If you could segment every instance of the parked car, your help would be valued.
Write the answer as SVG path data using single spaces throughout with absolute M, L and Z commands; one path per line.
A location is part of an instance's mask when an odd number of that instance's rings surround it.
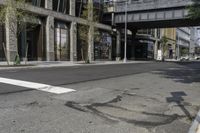
M 190 59 L 189 56 L 182 56 L 181 58 L 180 56 L 180 61 L 188 61 Z
M 200 60 L 200 55 L 196 56 L 195 55 L 195 60 Z

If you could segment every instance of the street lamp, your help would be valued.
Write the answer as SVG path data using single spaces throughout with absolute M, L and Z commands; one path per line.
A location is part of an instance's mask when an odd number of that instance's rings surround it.
M 180 57 L 179 58 L 180 54 L 179 41 L 180 41 L 179 38 L 179 33 L 177 33 L 177 59 L 181 58 Z
M 127 61 L 127 11 L 128 3 L 131 1 L 129 0 L 122 0 L 118 1 L 113 1 L 114 6 L 116 6 L 115 3 L 125 3 L 125 28 L 124 33 L 125 31 L 124 36 L 125 36 L 124 43 L 124 57 L 123 62 L 126 63 Z M 114 7 L 114 11 L 115 9 L 117 7 Z
M 125 3 L 126 7 L 125 5 L 125 36 L 124 49 L 124 58 L 123 62 L 126 63 L 127 61 L 127 13 L 128 1 L 130 0 L 126 0 Z

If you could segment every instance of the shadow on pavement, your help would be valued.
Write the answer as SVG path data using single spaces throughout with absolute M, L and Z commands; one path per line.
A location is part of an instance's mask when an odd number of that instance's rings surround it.
M 168 103 L 176 103 L 184 113 L 188 118 L 190 120 L 194 119 L 193 118 L 189 111 L 186 109 L 183 103 L 184 100 L 183 97 L 188 95 L 186 93 L 182 91 L 177 91 L 179 92 L 171 92 L 172 97 L 167 97 L 166 100 Z
M 163 77 L 167 78 L 172 79 L 176 82 L 184 83 L 188 84 L 196 82 L 200 82 L 200 62 L 192 62 L 194 63 L 189 62 L 187 63 L 176 63 L 181 67 L 167 68 L 169 69 L 162 70 L 158 72 L 155 73 L 163 76 Z

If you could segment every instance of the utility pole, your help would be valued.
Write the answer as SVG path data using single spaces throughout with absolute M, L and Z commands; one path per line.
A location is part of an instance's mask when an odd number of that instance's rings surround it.
M 127 13 L 128 1 L 130 0 L 126 0 L 125 3 L 126 7 L 125 5 L 125 36 L 124 49 L 124 60 L 123 60 L 125 64 L 127 61 Z
M 179 57 L 180 53 L 179 42 L 179 33 L 177 33 L 177 59 L 181 58 Z

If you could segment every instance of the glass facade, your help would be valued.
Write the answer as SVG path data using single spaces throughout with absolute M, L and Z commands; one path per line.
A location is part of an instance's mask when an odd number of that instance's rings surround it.
M 53 0 L 53 10 L 59 12 L 66 14 L 69 14 L 70 4 L 69 0 Z
M 5 61 L 5 55 L 4 51 L 5 45 L 5 36 L 4 32 L 5 34 L 4 30 L 4 26 L 1 25 L 0 28 L 0 61 Z
M 70 52 L 69 37 L 69 30 L 66 24 L 61 22 L 56 22 L 55 33 L 55 59 L 58 61 L 66 61 L 70 60 Z
M 18 49 L 19 55 L 21 60 L 25 60 L 27 56 L 27 61 L 45 60 L 45 42 L 44 33 L 45 29 L 43 25 L 44 24 L 38 25 L 40 24 L 32 26 L 32 24 L 27 24 L 27 26 L 21 33 L 18 38 Z
M 101 37 L 102 35 L 102 37 L 99 42 L 95 42 L 94 49 L 94 55 L 96 60 L 100 59 L 99 60 L 103 59 L 108 60 L 112 58 L 111 55 L 112 49 L 111 45 L 112 47 L 112 37 L 108 34 L 106 33 L 102 33 Z
M 95 21 L 102 21 L 103 13 L 103 0 L 93 0 L 94 10 L 95 14 L 94 19 L 98 19 Z M 76 3 L 76 16 L 78 17 L 82 17 L 84 9 L 85 10 L 87 10 L 87 4 L 88 0 L 77 0 Z
M 146 60 L 147 59 L 153 59 L 154 55 L 153 54 L 154 48 L 153 50 L 154 42 L 150 40 L 147 40 L 139 39 L 135 46 L 135 58 L 138 59 Z
M 45 0 L 26 0 L 26 2 L 32 5 L 40 7 L 44 7 L 45 3 Z

